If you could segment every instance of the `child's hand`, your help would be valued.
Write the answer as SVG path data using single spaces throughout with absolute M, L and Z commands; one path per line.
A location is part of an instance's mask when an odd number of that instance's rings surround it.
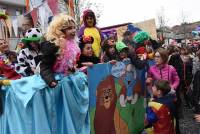
M 31 69 L 31 71 L 35 73 L 35 69 L 36 70 L 33 66 Z
M 151 84 L 153 79 L 151 78 L 147 78 L 146 80 L 146 84 Z
M 116 60 L 112 60 L 108 62 L 111 64 L 114 65 L 118 62 Z
M 57 83 L 55 82 L 51 82 L 50 87 L 52 88 L 56 87 Z
M 200 115 L 198 114 L 194 116 L 194 117 L 196 121 L 196 122 L 200 122 Z
M 81 64 L 84 66 L 92 67 L 93 65 L 93 63 L 91 62 L 86 62 Z

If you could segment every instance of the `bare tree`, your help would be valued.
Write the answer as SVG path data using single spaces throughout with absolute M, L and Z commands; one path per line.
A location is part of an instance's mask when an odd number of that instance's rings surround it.
M 157 16 L 159 28 L 159 30 L 161 34 L 162 39 L 164 39 L 164 33 L 166 28 L 167 22 L 167 20 L 165 16 L 165 11 L 164 7 L 160 7 L 162 8 L 158 11 Z M 162 43 L 164 43 L 163 41 Z
M 187 39 L 186 35 L 187 29 L 186 31 L 187 19 L 186 11 L 185 13 L 182 9 L 180 17 L 181 23 L 181 25 L 183 29 L 184 39 L 186 44 L 186 37 Z

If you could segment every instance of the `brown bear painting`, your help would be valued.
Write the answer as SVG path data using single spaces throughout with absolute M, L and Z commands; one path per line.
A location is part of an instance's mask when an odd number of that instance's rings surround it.
M 96 95 L 96 109 L 94 121 L 95 134 L 114 134 L 117 132 L 115 131 L 114 116 L 115 110 L 117 98 L 115 86 L 115 82 L 113 76 L 110 75 L 100 82 L 97 88 Z

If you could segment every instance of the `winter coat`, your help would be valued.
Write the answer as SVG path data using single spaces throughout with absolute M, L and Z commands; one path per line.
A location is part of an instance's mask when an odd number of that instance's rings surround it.
M 200 70 L 196 72 L 194 76 L 193 83 L 193 88 L 192 86 L 193 90 L 192 95 L 192 99 L 195 109 L 195 110 L 199 115 L 200 111 L 200 107 L 199 103 L 200 99 Z
M 157 80 L 161 79 L 168 80 L 170 83 L 171 88 L 176 89 L 177 89 L 178 85 L 179 85 L 179 81 L 180 81 L 177 73 L 174 67 L 170 65 L 166 64 L 164 64 L 162 68 L 160 68 L 156 65 L 151 66 L 149 69 L 148 73 L 148 77 L 152 78 L 153 80 Z
M 200 68 L 200 61 L 199 57 L 195 57 L 193 60 L 193 67 L 192 72 L 194 76 L 198 70 L 199 72 Z
M 174 95 L 170 94 L 167 95 L 160 98 L 155 99 L 152 101 L 150 101 L 146 110 L 147 116 L 147 120 L 149 124 L 153 126 L 153 128 L 154 134 L 175 134 L 174 122 L 175 108 L 175 104 L 176 98 Z
M 180 84 L 184 83 L 185 84 L 190 85 L 191 82 L 193 77 L 192 72 L 192 61 L 190 58 L 188 61 L 184 61 L 182 60 L 180 55 L 178 54 L 174 55 L 172 55 L 169 60 L 168 64 L 173 66 L 176 70 L 180 79 Z
M 51 82 L 56 82 L 56 81 L 54 77 L 54 73 L 52 69 L 53 66 L 56 60 L 57 56 L 57 54 L 59 47 L 55 45 L 55 44 L 48 41 L 43 41 L 45 42 L 42 42 L 40 47 L 42 54 L 41 62 L 40 67 L 40 74 L 44 81 L 45 81 L 49 86 Z
M 23 49 L 22 49 L 19 53 L 17 57 L 17 63 L 15 68 L 17 72 L 24 76 L 29 76 L 34 75 L 34 73 L 32 69 L 32 68 L 36 69 L 37 65 L 40 63 L 41 59 L 41 53 L 39 52 L 33 51 L 35 50 L 30 50 L 29 48 L 25 48 Z

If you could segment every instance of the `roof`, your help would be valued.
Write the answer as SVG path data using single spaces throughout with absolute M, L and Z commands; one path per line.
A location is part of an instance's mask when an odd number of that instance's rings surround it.
M 133 24 L 129 22 L 129 23 L 118 24 L 116 25 L 105 27 L 99 29 L 104 30 L 109 29 L 116 28 L 129 25 L 129 24 Z

